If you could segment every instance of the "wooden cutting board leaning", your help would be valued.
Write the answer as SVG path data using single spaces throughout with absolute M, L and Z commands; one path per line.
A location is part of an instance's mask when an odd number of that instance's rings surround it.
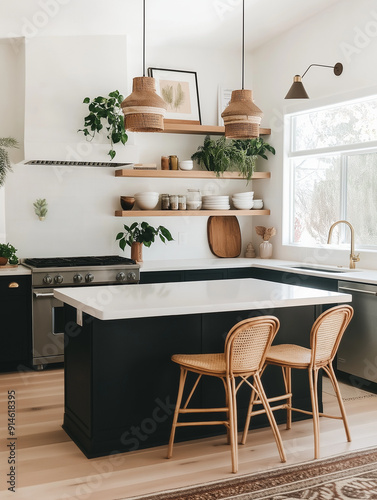
M 213 254 L 219 257 L 228 258 L 238 257 L 241 252 L 241 236 L 240 227 L 236 216 L 209 216 L 207 224 L 207 230 L 209 246 Z

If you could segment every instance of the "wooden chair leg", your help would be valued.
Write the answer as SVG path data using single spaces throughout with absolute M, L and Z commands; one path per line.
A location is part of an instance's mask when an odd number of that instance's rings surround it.
M 314 456 L 316 459 L 320 457 L 319 434 L 319 413 L 317 392 L 318 382 L 318 369 L 308 369 L 309 378 L 310 392 L 312 406 L 313 420 L 314 445 Z
M 238 451 L 237 428 L 237 422 L 236 399 L 235 382 L 234 378 L 227 377 L 226 383 L 227 389 L 227 400 L 229 403 L 229 417 L 230 432 L 229 434 L 230 438 L 231 454 L 232 468 L 232 472 L 235 473 L 238 471 Z
M 349 442 L 351 442 L 351 437 L 349 428 L 346 414 L 345 409 L 341 395 L 339 387 L 333 367 L 331 363 L 328 366 L 326 371 L 332 383 L 338 402 L 339 408 L 341 413 L 345 431 L 348 443 Z
M 181 366 L 180 373 L 180 377 L 178 393 L 175 409 L 174 413 L 172 427 L 169 442 L 168 449 L 167 458 L 171 458 L 172 456 L 175 434 L 179 413 L 182 400 L 185 383 L 187 375 L 187 370 Z
M 242 436 L 241 443 L 242 444 L 244 445 L 246 443 L 247 435 L 249 429 L 251 417 L 251 413 L 253 409 L 254 402 L 256 398 L 256 391 L 253 389 L 251 394 L 249 403 L 247 413 L 245 424 Z
M 286 457 L 281 437 L 276 421 L 270 406 L 266 395 L 260 378 L 258 374 L 254 374 L 254 382 L 260 399 L 266 412 L 270 425 L 272 429 L 281 460 L 282 462 L 286 462 Z
M 283 374 L 286 394 L 292 394 L 291 370 L 291 368 L 289 367 L 282 367 Z M 291 429 L 292 423 L 292 396 L 287 397 L 287 404 L 288 404 L 286 412 L 286 429 Z

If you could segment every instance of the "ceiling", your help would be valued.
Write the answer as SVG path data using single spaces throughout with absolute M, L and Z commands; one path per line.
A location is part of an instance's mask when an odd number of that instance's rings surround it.
M 50 17 L 43 12 L 41 0 L 0 0 L 2 11 L 0 18 L 0 37 L 19 36 L 30 36 L 30 30 L 34 30 L 38 36 L 50 35 L 51 36 L 83 34 L 126 34 L 138 43 L 141 42 L 140 30 L 142 23 L 142 0 L 77 0 L 73 2 L 64 2 Z M 242 0 L 146 0 L 146 24 L 147 46 L 167 46 L 171 44 L 188 47 L 192 46 L 219 49 L 239 50 L 241 45 L 242 27 Z M 337 3 L 346 0 L 245 0 L 245 46 L 248 51 L 252 50 Z M 41 28 L 37 29 L 43 14 L 48 20 Z
M 206 47 L 236 49 L 240 47 L 242 28 L 242 0 L 160 0 L 146 2 L 147 18 L 147 34 L 149 43 L 164 45 L 174 42 L 199 45 L 205 41 Z M 297 25 L 314 15 L 330 7 L 341 0 L 245 0 L 245 43 L 247 50 L 251 50 Z

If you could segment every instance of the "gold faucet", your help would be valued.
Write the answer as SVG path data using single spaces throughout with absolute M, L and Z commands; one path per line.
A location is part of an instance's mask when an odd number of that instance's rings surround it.
M 356 255 L 354 252 L 354 229 L 352 225 L 348 221 L 344 220 L 339 220 L 332 224 L 329 231 L 327 244 L 328 243 L 329 244 L 330 243 L 333 229 L 336 225 L 342 223 L 346 224 L 350 228 L 351 234 L 351 242 L 350 257 L 350 261 L 349 268 L 351 269 L 355 269 L 355 263 L 359 261 L 360 261 L 359 254 Z

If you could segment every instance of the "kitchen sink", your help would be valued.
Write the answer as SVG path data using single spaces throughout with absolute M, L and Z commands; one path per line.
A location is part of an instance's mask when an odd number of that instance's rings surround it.
M 289 266 L 289 268 L 294 269 L 308 270 L 335 273 L 345 273 L 359 271 L 358 269 L 353 269 L 338 267 L 329 267 L 317 265 L 297 265 L 295 266 Z

